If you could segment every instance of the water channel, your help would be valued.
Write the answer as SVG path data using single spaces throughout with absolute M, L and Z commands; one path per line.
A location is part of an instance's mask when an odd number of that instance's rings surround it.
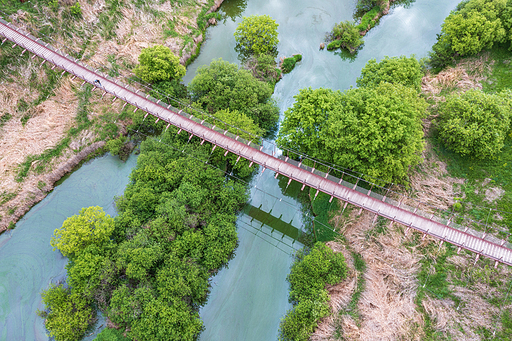
M 356 79 L 365 63 L 372 58 L 381 59 L 385 56 L 414 55 L 421 57 L 426 55 L 434 42 L 443 20 L 460 0 L 418 0 L 406 7 L 395 7 L 365 38 L 365 45 L 353 60 L 318 48 L 326 33 L 338 21 L 351 19 L 356 0 L 328 0 L 319 2 L 282 0 L 226 0 L 219 11 L 227 17 L 216 26 L 209 28 L 199 56 L 188 68 L 185 83 L 193 78 L 198 67 L 218 58 L 238 63 L 233 34 L 242 16 L 268 14 L 279 23 L 279 57 L 301 52 L 303 59 L 292 73 L 287 75 L 277 84 L 274 95 L 282 113 L 294 102 L 293 96 L 303 87 L 326 87 L 343 90 L 355 85 Z M 208 302 L 200 311 L 206 329 L 199 339 L 206 341 L 229 340 L 276 340 L 280 319 L 290 306 L 287 300 L 288 286 L 286 279 L 292 260 L 290 253 L 301 245 L 293 239 L 301 223 L 300 206 L 291 187 L 284 196 L 277 181 L 269 171 L 257 176 L 252 182 L 250 203 L 238 218 L 239 244 L 234 259 L 211 280 L 212 288 Z M 112 198 L 122 193 L 137 159 L 132 156 L 125 164 L 110 156 L 103 156 L 83 166 L 69 177 L 20 221 L 15 229 L 0 236 L 0 340 L 47 340 L 42 319 L 36 316 L 37 309 L 42 309 L 40 291 L 48 287 L 49 283 L 64 279 L 66 259 L 52 250 L 49 241 L 54 229 L 60 226 L 67 217 L 78 213 L 80 208 L 95 205 L 102 206 L 110 214 L 114 214 Z

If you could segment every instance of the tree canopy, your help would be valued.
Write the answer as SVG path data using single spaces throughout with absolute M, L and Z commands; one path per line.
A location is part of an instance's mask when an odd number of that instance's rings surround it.
M 95 206 L 81 209 L 79 215 L 75 215 L 65 220 L 62 226 L 54 231 L 54 236 L 52 236 L 50 243 L 54 249 L 59 249 L 64 256 L 72 257 L 90 245 L 100 245 L 108 241 L 114 230 L 114 221 L 108 214 L 107 216 L 101 207 Z
M 264 54 L 273 54 L 277 51 L 278 37 L 277 27 L 279 26 L 269 15 L 252 15 L 248 17 L 243 17 L 242 22 L 238 25 L 234 34 L 237 43 L 237 47 L 244 53 L 257 55 Z
M 345 48 L 351 53 L 355 53 L 358 48 L 364 43 L 359 30 L 353 21 L 344 21 L 335 25 L 332 31 L 331 36 L 332 41 L 328 44 L 327 49 L 332 50 L 340 48 Z
M 150 138 L 141 144 L 141 152 L 125 193 L 115 201 L 119 214 L 115 219 L 108 217 L 97 207 L 82 210 L 79 215 L 68 219 L 54 244 L 71 257 L 68 266 L 68 288 L 52 286 L 42 294 L 46 309 L 41 314 L 46 320 L 46 326 L 57 340 L 78 340 L 91 322 L 96 306 L 114 323 L 127 331 L 129 339 L 158 341 L 177 340 L 194 341 L 203 328 L 197 309 L 205 303 L 209 285 L 208 279 L 231 258 L 237 244 L 236 213 L 247 199 L 245 186 L 225 178 L 224 173 L 200 161 L 210 158 L 212 146 L 176 133 L 178 129 L 172 127 L 160 136 L 162 143 Z M 236 113 L 235 119 L 250 123 L 248 118 Z M 120 335 L 105 335 L 114 340 Z M 168 146 L 176 146 L 177 150 Z
M 37 313 L 45 319 L 45 327 L 49 330 L 50 336 L 54 337 L 56 341 L 76 341 L 82 338 L 94 317 L 94 313 L 89 301 L 84 297 L 78 293 L 72 293 L 70 289 L 65 289 L 62 284 L 57 286 L 52 284 L 49 289 L 42 292 L 42 300 L 48 310 Z
M 478 90 L 470 90 L 461 95 L 450 96 L 439 108 L 440 114 L 438 121 L 440 138 L 447 147 L 457 153 L 483 159 L 491 158 L 501 151 L 507 134 L 510 128 L 510 112 L 512 108 L 510 100 L 512 97 L 509 92 L 499 95 L 487 94 Z
M 386 182 L 396 182 L 404 179 L 410 167 L 419 163 L 424 145 L 421 119 L 427 106 L 424 100 L 420 98 L 415 90 L 398 84 L 381 83 L 374 87 L 352 89 L 343 93 L 326 89 L 302 89 L 295 97 L 295 104 L 285 112 L 285 116 L 279 132 L 277 141 L 281 146 L 299 151 L 326 161 L 332 162 Z
M 360 87 L 375 86 L 382 82 L 386 82 L 394 84 L 400 84 L 405 86 L 412 87 L 419 92 L 421 89 L 421 82 L 423 75 L 420 65 L 416 58 L 412 57 L 407 58 L 405 56 L 389 58 L 387 55 L 384 59 L 377 63 L 376 59 L 369 60 L 361 71 L 361 75 L 357 80 L 357 86 Z
M 219 59 L 211 62 L 210 66 L 203 66 L 199 68 L 196 75 L 189 85 L 193 101 L 197 101 L 202 108 L 213 114 L 219 111 L 228 109 L 231 111 L 237 111 L 244 114 L 251 119 L 262 129 L 266 132 L 272 129 L 277 123 L 279 110 L 271 98 L 273 90 L 270 85 L 253 77 L 249 71 L 243 69 L 239 69 L 237 65 Z
M 181 65 L 177 56 L 175 56 L 169 48 L 161 45 L 155 45 L 155 46 L 143 49 L 138 58 L 140 64 L 134 69 L 134 73 L 145 82 L 151 83 L 155 83 L 159 81 L 167 81 L 176 80 L 180 81 L 186 73 L 185 66 Z
M 452 62 L 455 56 L 465 56 L 475 54 L 485 49 L 489 49 L 498 43 L 502 43 L 507 41 L 512 42 L 512 1 L 506 0 L 469 0 L 461 2 L 456 9 L 447 17 L 442 25 L 442 31 L 438 36 L 437 41 L 430 56 L 430 64 L 435 67 L 442 67 Z

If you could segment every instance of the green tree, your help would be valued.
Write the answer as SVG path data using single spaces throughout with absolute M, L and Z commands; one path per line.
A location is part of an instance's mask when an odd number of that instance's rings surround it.
M 114 220 L 108 214 L 107 216 L 101 207 L 96 206 L 94 207 L 84 208 L 80 210 L 79 214 L 66 219 L 61 227 L 55 230 L 50 242 L 51 246 L 55 249 L 59 249 L 64 256 L 72 258 L 89 245 L 101 245 L 108 241 L 114 230 Z
M 318 158 L 338 164 L 386 182 L 396 182 L 402 180 L 407 174 L 409 168 L 419 163 L 424 145 L 421 119 L 427 106 L 424 100 L 420 98 L 414 89 L 388 83 L 381 83 L 375 87 L 352 89 L 342 93 L 324 89 L 302 89 L 296 99 L 294 105 L 285 112 L 285 117 L 278 135 L 278 143 L 285 147 L 297 150 Z
M 317 300 L 310 300 L 308 299 L 300 302 L 286 313 L 285 317 L 281 320 L 279 332 L 280 332 L 279 341 L 308 341 L 316 328 L 320 319 L 329 315 L 330 311 L 329 307 L 327 303 L 328 299 L 326 292 L 322 292 L 317 298 Z
M 506 95 L 499 95 L 487 94 L 478 90 L 470 90 L 463 94 L 451 96 L 439 107 L 440 115 L 438 120 L 439 130 L 439 135 L 445 145 L 450 149 L 462 155 L 466 155 L 482 159 L 493 157 L 501 151 L 507 133 L 510 128 L 510 112 L 512 108 L 510 100 Z
M 297 260 L 292 266 L 290 273 L 287 278 L 290 283 L 290 301 L 297 302 L 308 300 L 314 301 L 318 298 L 318 294 L 322 292 L 326 292 L 325 287 L 326 284 L 334 285 L 338 283 L 347 276 L 347 269 L 344 257 L 341 253 L 334 253 L 328 246 L 321 242 L 317 242 L 309 253 L 301 252 L 297 253 Z
M 329 299 L 327 290 L 325 288 L 326 284 L 334 285 L 345 279 L 347 275 L 347 268 L 344 256 L 340 253 L 335 253 L 327 246 L 323 243 L 317 242 L 309 252 L 305 249 L 297 252 L 295 261 L 292 266 L 291 271 L 287 278 L 290 283 L 290 301 L 294 304 L 294 308 L 289 311 L 280 323 L 279 336 L 279 341 L 307 341 L 316 327 L 320 319 L 328 315 L 330 311 L 328 304 Z
M 219 111 L 228 109 L 232 111 L 237 111 L 244 114 L 255 122 L 263 130 L 268 131 L 274 127 L 277 122 L 279 110 L 271 98 L 272 92 L 272 87 L 268 84 L 254 78 L 249 71 L 243 69 L 239 69 L 237 65 L 219 59 L 211 62 L 210 66 L 203 66 L 199 68 L 196 75 L 189 85 L 189 89 L 192 94 L 192 100 L 198 102 L 202 108 L 213 114 Z
M 181 80 L 186 72 L 186 68 L 179 63 L 179 58 L 173 54 L 169 48 L 161 45 L 156 45 L 152 47 L 143 49 L 138 59 L 140 64 L 134 69 L 134 73 L 145 82 L 152 83 L 160 81 Z
M 332 50 L 340 48 L 346 48 L 350 53 L 354 53 L 364 42 L 357 27 L 354 22 L 350 21 L 344 21 L 335 25 L 332 31 L 331 38 L 332 41 L 328 44 L 327 49 Z
M 257 55 L 264 54 L 273 54 L 277 51 L 278 37 L 277 27 L 279 26 L 269 15 L 253 15 L 248 17 L 244 17 L 241 23 L 237 27 L 234 35 L 237 43 L 237 47 L 244 53 Z
M 156 299 L 145 305 L 142 313 L 140 319 L 135 320 L 132 326 L 130 334 L 134 339 L 141 341 L 165 341 L 169 340 L 184 341 L 194 341 L 203 328 L 198 312 L 193 310 L 182 301 L 177 301 L 172 304 Z
M 423 75 L 420 65 L 416 58 L 412 57 L 408 58 L 404 56 L 390 58 L 387 56 L 377 64 L 376 58 L 369 60 L 361 71 L 361 75 L 357 80 L 357 86 L 360 87 L 375 86 L 382 82 L 386 82 L 394 84 L 399 84 L 413 88 L 420 92 L 421 88 L 421 82 Z
M 172 255 L 166 260 L 165 265 L 158 270 L 156 277 L 158 291 L 161 299 L 167 302 L 173 302 L 185 299 L 195 304 L 200 305 L 204 300 L 208 291 L 208 281 L 209 275 L 207 270 L 189 258 L 180 259 Z
M 78 292 L 72 292 L 71 289 L 66 289 L 61 285 L 57 285 L 51 284 L 49 288 L 41 293 L 43 303 L 45 306 L 45 311 L 37 312 L 41 317 L 45 318 L 45 327 L 56 341 L 69 341 L 80 340 L 84 335 L 87 329 L 92 322 L 94 317 L 93 311 L 89 301 Z
M 299 94 L 294 96 L 295 101 L 293 106 L 284 112 L 285 118 L 281 124 L 277 139 L 277 143 L 282 146 L 290 149 L 300 151 L 306 154 L 319 157 L 321 155 L 327 158 L 327 155 L 323 155 L 324 147 L 322 133 L 323 135 L 329 123 L 328 120 L 334 111 L 341 110 L 340 105 L 342 98 L 341 92 L 323 88 L 313 90 L 310 88 L 299 90 Z
M 512 2 L 505 0 L 470 0 L 461 3 L 445 20 L 442 26 L 442 33 L 438 35 L 436 44 L 433 47 L 433 51 L 430 55 L 430 64 L 435 67 L 439 68 L 453 62 L 453 56 L 456 54 L 460 56 L 473 55 L 485 49 L 491 48 L 494 44 L 504 42 L 507 38 L 507 32 L 512 25 Z M 512 32 L 508 32 L 508 39 L 512 39 Z
M 119 247 L 117 251 L 117 256 L 116 263 L 118 268 L 124 270 L 128 278 L 140 281 L 145 281 L 151 279 L 149 272 L 153 270 L 158 263 L 163 257 L 163 249 L 160 244 L 152 240 L 144 230 L 136 235 L 133 239 L 123 242 Z

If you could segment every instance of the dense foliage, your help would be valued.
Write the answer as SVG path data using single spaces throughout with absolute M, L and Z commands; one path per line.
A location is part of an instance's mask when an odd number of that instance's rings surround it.
M 60 230 L 57 247 L 71 257 L 67 267 L 69 289 L 59 286 L 52 286 L 42 294 L 46 309 L 41 315 L 47 318 L 46 326 L 57 340 L 79 340 L 93 319 L 93 306 L 101 309 L 113 323 L 127 331 L 129 338 L 140 340 L 194 340 L 203 328 L 197 310 L 206 300 L 209 277 L 228 261 L 237 245 L 236 220 L 235 212 L 246 200 L 245 187 L 226 179 L 221 172 L 186 154 L 192 154 L 201 160 L 210 157 L 211 145 L 200 146 L 199 141 L 188 142 L 188 136 L 176 135 L 176 129 L 172 128 L 160 137 L 165 144 L 149 139 L 142 143 L 137 165 L 123 196 L 117 199 L 118 217 L 110 218 L 97 208 L 83 209 L 79 215 L 69 218 Z M 76 236 L 84 236 L 82 243 L 75 242 Z M 248 120 L 237 113 L 238 120 Z M 177 151 L 168 145 L 178 147 Z M 66 239 L 61 236 L 72 236 Z
M 381 11 L 380 6 L 374 6 L 366 13 L 365 13 L 361 19 L 361 22 L 357 25 L 357 29 L 360 31 L 365 31 L 374 27 L 378 21 L 378 18 L 376 21 L 375 18 L 380 11 Z
M 387 56 L 378 63 L 375 59 L 369 60 L 361 71 L 361 75 L 357 80 L 357 86 L 361 87 L 374 86 L 378 85 L 381 82 L 386 82 L 394 84 L 399 84 L 414 88 L 419 92 L 421 89 L 421 82 L 423 75 L 420 65 L 416 58 L 412 57 L 408 58 L 404 56 L 390 58 Z
M 466 155 L 482 159 L 487 158 L 491 158 L 500 152 L 503 146 L 507 133 L 510 129 L 510 113 L 512 109 L 512 94 L 508 92 L 499 95 L 487 94 L 478 90 L 470 90 L 461 95 L 455 95 L 447 98 L 446 102 L 442 103 L 439 109 L 440 113 L 439 119 L 439 135 L 445 145 L 450 149 L 462 155 Z
M 249 55 L 269 54 L 273 54 L 277 51 L 278 37 L 277 27 L 279 26 L 269 15 L 252 15 L 251 16 L 243 18 L 242 22 L 238 25 L 234 34 L 237 43 L 237 47 L 240 51 Z
M 64 256 L 72 258 L 91 245 L 96 245 L 100 246 L 109 240 L 114 230 L 114 223 L 112 218 L 104 213 L 102 208 L 98 206 L 80 209 L 80 215 L 75 215 L 65 220 L 61 228 L 56 229 L 50 243 L 54 249 L 58 249 Z
M 298 54 L 296 54 L 291 57 L 287 58 L 284 59 L 282 65 L 281 64 L 282 72 L 284 73 L 288 73 L 292 71 L 296 64 L 298 62 L 302 60 L 302 55 Z
M 219 59 L 211 62 L 210 66 L 204 66 L 199 68 L 195 77 L 189 84 L 189 88 L 193 100 L 197 102 L 205 110 L 213 114 L 218 111 L 226 109 L 243 113 L 250 118 L 261 128 L 266 132 L 272 129 L 277 124 L 279 109 L 271 98 L 273 90 L 272 86 L 253 77 L 249 71 L 243 69 L 239 69 L 237 65 Z
M 339 48 L 343 48 L 348 50 L 353 54 L 364 42 L 355 23 L 351 21 L 344 21 L 335 25 L 332 31 L 331 35 L 332 36 L 328 39 L 332 41 L 327 45 L 327 50 L 334 50 Z
M 508 42 L 512 41 L 512 0 L 470 0 L 461 3 L 456 10 L 451 13 L 444 21 L 441 32 L 431 54 L 431 64 L 435 67 L 442 67 L 452 62 L 454 56 L 466 56 L 476 54 L 484 49 L 488 49 L 498 43 Z
M 292 266 L 288 279 L 290 286 L 290 301 L 294 306 L 287 314 L 281 322 L 280 327 L 280 335 L 279 340 L 284 341 L 307 341 L 317 325 L 319 320 L 329 314 L 330 310 L 327 303 L 329 299 L 327 290 L 325 288 L 326 284 L 335 285 L 347 277 L 347 269 L 344 256 L 340 253 L 335 253 L 327 246 L 323 243 L 317 242 L 311 250 L 302 250 L 297 253 L 296 260 Z
M 246 63 L 246 68 L 251 71 L 253 76 L 259 80 L 274 85 L 281 77 L 281 70 L 277 66 L 274 56 L 266 54 L 254 56 L 248 59 Z
M 94 314 L 90 301 L 78 292 L 73 292 L 62 285 L 55 285 L 51 284 L 49 289 L 42 293 L 42 302 L 46 307 L 46 311 L 38 312 L 41 317 L 45 318 L 45 326 L 51 336 L 57 341 L 61 341 L 78 340 L 82 338 L 90 324 L 94 318 Z
M 287 110 L 276 141 L 282 146 L 302 152 L 323 160 L 332 162 L 387 182 L 398 182 L 406 176 L 409 168 L 419 163 L 424 145 L 421 119 L 426 109 L 426 102 L 419 97 L 414 89 L 397 84 L 381 83 L 373 87 L 352 89 L 343 93 L 326 89 L 302 89 L 295 97 L 296 101 L 292 107 Z
M 186 72 L 185 67 L 181 65 L 177 56 L 175 56 L 169 48 L 161 45 L 156 45 L 152 47 L 143 49 L 138 58 L 140 64 L 134 69 L 134 73 L 145 82 L 152 83 L 160 81 L 181 80 Z

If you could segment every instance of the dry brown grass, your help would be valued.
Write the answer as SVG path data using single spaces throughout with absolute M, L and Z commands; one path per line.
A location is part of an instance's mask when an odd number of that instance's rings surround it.
M 443 89 L 453 89 L 460 92 L 463 92 L 470 89 L 482 89 L 481 82 L 486 79 L 485 74 L 489 72 L 491 64 L 488 62 L 489 54 L 484 54 L 477 58 L 469 58 L 459 63 L 454 67 L 450 67 L 442 71 L 434 76 L 429 73 L 422 78 L 422 91 L 428 98 L 432 98 L 436 100 L 444 100 L 444 97 L 438 96 Z
M 413 335 L 412 331 L 414 326 L 423 323 L 421 314 L 417 313 L 414 301 L 417 285 L 415 274 L 418 270 L 420 256 L 416 249 L 410 250 L 403 247 L 401 230 L 395 226 L 391 227 L 387 233 L 369 237 L 368 233 L 372 228 L 373 214 L 364 211 L 360 217 L 356 216 L 356 209 L 350 213 L 349 224 L 341 224 L 342 218 L 338 217 L 338 222 L 342 226 L 340 232 L 345 236 L 348 248 L 361 255 L 366 263 L 367 269 L 364 274 L 366 287 L 361 296 L 358 306 L 360 316 L 360 320 L 357 324 L 351 316 L 343 314 L 327 318 L 321 323 L 312 340 L 333 340 L 336 328 L 341 329 L 345 340 L 375 340 L 420 339 L 420 335 Z M 344 308 L 350 300 L 348 293 L 353 292 L 356 284 L 357 276 L 342 284 L 339 298 L 335 296 L 336 303 L 331 303 L 332 310 L 338 312 Z
M 77 109 L 78 100 L 72 89 L 72 83 L 67 77 L 58 85 L 54 95 L 26 113 L 17 112 L 18 102 L 22 97 L 28 103 L 33 102 L 39 95 L 30 84 L 32 75 L 38 75 L 36 82 L 45 83 L 45 74 L 39 66 L 40 61 L 29 59 L 27 63 L 11 68 L 11 73 L 17 75 L 15 81 L 7 83 L 0 82 L 0 113 L 8 113 L 13 116 L 0 130 L 0 196 L 12 193 L 17 195 L 0 207 L 0 231 L 6 228 L 11 221 L 16 221 L 34 204 L 41 200 L 52 187 L 53 183 L 79 163 L 79 159 L 86 156 L 85 152 L 90 152 L 98 148 L 98 144 L 91 144 L 96 137 L 92 131 L 83 131 L 70 143 L 70 147 L 59 157 L 51 162 L 49 169 L 54 168 L 47 174 L 35 174 L 31 171 L 21 184 L 14 181 L 18 165 L 25 160 L 28 155 L 38 155 L 59 143 L 73 124 Z M 100 14 L 105 8 L 105 0 L 79 0 L 84 20 L 74 21 L 75 26 L 89 38 L 88 50 L 84 55 L 92 55 L 89 65 L 97 67 L 93 62 L 107 64 L 108 55 L 115 55 L 119 62 L 124 61 L 134 66 L 142 49 L 157 44 L 162 44 L 171 48 L 178 56 L 183 48 L 183 39 L 179 37 L 164 39 L 162 23 L 168 20 L 177 20 L 177 31 L 187 34 L 192 31 L 186 26 L 197 28 L 196 20 L 200 7 L 195 5 L 176 7 L 169 1 L 152 5 L 153 9 L 160 11 L 163 17 L 157 18 L 147 11 L 137 9 L 130 4 L 121 9 L 122 19 L 115 30 L 114 39 L 106 41 L 96 32 Z M 100 94 L 92 95 L 89 119 L 97 117 L 106 112 L 117 109 L 100 101 Z M 69 40 L 64 34 L 56 38 L 59 43 L 79 50 L 78 46 L 82 47 L 82 40 L 76 37 Z M 18 26 L 36 29 L 22 10 L 12 16 L 18 22 Z M 61 17 L 62 13 L 55 14 L 52 10 L 44 6 L 39 9 L 47 16 Z M 30 118 L 25 126 L 21 125 L 20 117 L 29 113 Z M 183 64 L 194 50 L 180 57 Z M 217 9 L 222 1 L 218 0 L 212 8 Z M 201 0 L 197 4 L 203 6 L 208 2 Z M 41 190 L 41 182 L 47 183 L 46 187 Z M 61 47 L 54 42 L 48 41 L 56 47 Z M 15 214 L 9 214 L 10 209 L 14 210 Z M 194 37 L 196 42 L 200 41 L 199 37 Z M 120 70 L 126 74 L 130 72 L 124 70 Z M 76 150 L 82 150 L 77 155 Z M 49 21 L 44 24 L 52 25 Z M 118 102 L 117 107 L 122 105 Z
M 423 152 L 423 157 L 424 161 L 415 171 L 411 173 L 410 180 L 411 191 L 412 195 L 420 201 L 441 209 L 449 209 L 454 203 L 454 198 L 464 195 L 460 191 L 460 185 L 464 183 L 464 179 L 450 177 L 446 169 L 446 164 L 438 159 L 432 149 L 431 143 L 427 141 L 425 150 Z

